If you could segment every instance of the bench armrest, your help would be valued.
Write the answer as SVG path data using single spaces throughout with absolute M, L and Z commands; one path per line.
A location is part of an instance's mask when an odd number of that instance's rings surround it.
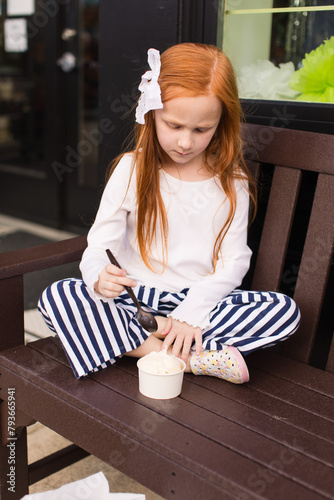
M 45 269 L 62 265 L 80 260 L 82 253 L 86 246 L 86 236 L 80 236 L 74 238 L 42 245 L 4 253 L 0 255 L 0 301 L 1 305 L 0 312 L 0 351 L 20 345 L 24 343 L 24 303 L 23 299 L 24 289 L 24 274 Z
M 65 240 L 22 249 L 1 254 L 0 265 L 0 279 L 4 279 L 25 274 L 31 272 L 57 266 L 68 263 L 74 262 L 80 260 L 82 254 L 87 244 L 87 237 L 84 235 Z

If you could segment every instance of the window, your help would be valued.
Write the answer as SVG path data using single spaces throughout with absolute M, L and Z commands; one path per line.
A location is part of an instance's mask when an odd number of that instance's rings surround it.
M 219 44 L 230 58 L 237 73 L 240 97 L 246 99 L 276 100 L 328 103 L 334 103 L 334 3 L 330 0 L 227 0 L 221 2 L 219 21 Z

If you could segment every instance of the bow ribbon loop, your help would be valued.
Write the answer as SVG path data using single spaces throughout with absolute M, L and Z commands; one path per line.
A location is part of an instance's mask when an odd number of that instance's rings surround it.
M 155 49 L 148 49 L 148 63 L 151 69 L 142 75 L 141 82 L 138 88 L 139 88 L 141 94 L 136 111 L 136 122 L 140 124 L 144 124 L 145 120 L 144 116 L 148 111 L 156 109 L 162 109 L 163 105 L 161 99 L 161 90 L 158 81 L 160 73 L 161 62 L 160 61 L 160 53 Z

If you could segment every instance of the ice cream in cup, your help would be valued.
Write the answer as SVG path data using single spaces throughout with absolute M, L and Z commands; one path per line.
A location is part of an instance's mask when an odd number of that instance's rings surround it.
M 139 376 L 139 390 L 144 396 L 155 399 L 170 399 L 176 397 L 181 393 L 185 366 L 185 362 L 173 355 L 169 355 L 165 349 L 159 352 L 154 351 L 138 360 L 137 364 Z

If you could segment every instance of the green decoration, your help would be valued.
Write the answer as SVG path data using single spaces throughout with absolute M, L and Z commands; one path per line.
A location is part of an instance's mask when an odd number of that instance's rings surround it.
M 334 35 L 329 39 L 324 41 L 319 47 L 307 54 L 303 60 L 303 67 L 292 74 L 289 84 L 292 89 L 301 93 L 296 100 L 323 102 L 334 102 Z

